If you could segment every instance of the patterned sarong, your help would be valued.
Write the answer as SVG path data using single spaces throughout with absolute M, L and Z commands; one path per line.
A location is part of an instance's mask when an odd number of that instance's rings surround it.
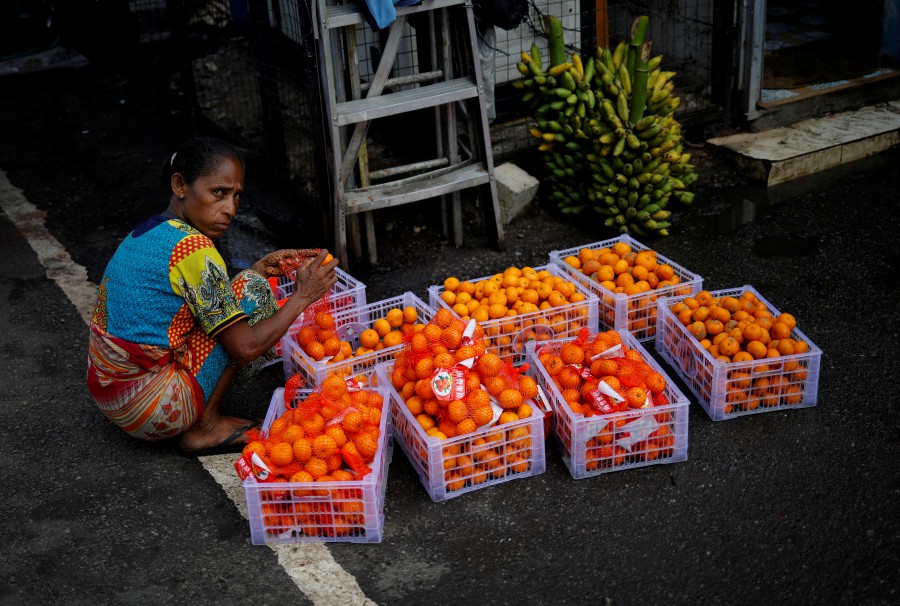
M 184 433 L 202 414 L 205 400 L 203 391 L 192 371 L 194 353 L 191 344 L 203 343 L 206 339 L 199 325 L 197 338 L 188 337 L 179 348 L 170 349 L 134 343 L 115 337 L 96 324 L 92 324 L 89 345 L 88 386 L 100 410 L 109 420 L 135 438 L 151 441 L 169 438 Z M 273 314 L 278 309 L 274 296 L 266 280 L 253 271 L 243 271 L 231 283 L 232 290 L 252 324 Z M 253 364 L 241 370 L 241 378 L 259 369 L 275 356 L 274 347 Z

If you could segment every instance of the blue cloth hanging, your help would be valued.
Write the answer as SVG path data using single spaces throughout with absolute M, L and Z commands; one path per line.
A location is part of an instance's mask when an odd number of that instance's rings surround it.
M 396 20 L 396 6 L 412 6 L 421 3 L 421 0 L 353 0 L 354 4 L 361 10 L 369 25 L 372 29 L 378 31 L 388 27 Z

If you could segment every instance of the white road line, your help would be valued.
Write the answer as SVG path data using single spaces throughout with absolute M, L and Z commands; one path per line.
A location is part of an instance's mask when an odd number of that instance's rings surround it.
M 64 248 L 46 229 L 44 223 L 45 213 L 39 210 L 26 199 L 21 190 L 11 185 L 4 171 L 0 170 L 0 207 L 20 231 L 37 255 L 39 261 L 45 268 L 48 276 L 57 283 L 79 312 L 86 325 L 89 323 L 97 295 L 97 287 L 88 281 L 86 268 L 75 263 Z
M 87 326 L 96 300 L 97 286 L 88 280 L 86 268 L 74 262 L 68 252 L 47 230 L 44 224 L 45 214 L 28 201 L 21 190 L 12 185 L 4 171 L 0 170 L 0 207 L 21 232 L 38 257 L 48 276 L 57 283 L 78 311 Z M 375 605 L 364 594 L 353 576 L 336 563 L 325 544 L 305 544 L 301 545 L 272 545 L 279 562 L 301 591 L 318 606 L 364 606 Z M 244 518 L 248 519 L 245 496 L 240 482 L 233 467 L 234 455 L 220 455 L 200 458 L 204 467 L 220 485 Z

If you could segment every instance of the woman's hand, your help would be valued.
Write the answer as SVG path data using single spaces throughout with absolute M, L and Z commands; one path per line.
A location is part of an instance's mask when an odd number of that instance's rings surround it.
M 297 269 L 295 275 L 295 284 L 291 299 L 296 299 L 300 306 L 300 313 L 328 292 L 338 279 L 335 271 L 338 261 L 335 257 L 325 264 L 325 260 L 329 253 L 323 248 L 316 257 L 305 259 Z
M 243 365 L 251 362 L 273 345 L 282 337 L 300 314 L 329 291 L 338 279 L 335 269 L 338 263 L 337 259 L 324 263 L 328 253 L 325 249 L 313 258 L 305 258 L 295 272 L 296 283 L 292 294 L 282 308 L 275 312 L 273 316 L 260 321 L 252 326 L 245 320 L 234 323 L 220 333 L 217 337 L 236 364 Z

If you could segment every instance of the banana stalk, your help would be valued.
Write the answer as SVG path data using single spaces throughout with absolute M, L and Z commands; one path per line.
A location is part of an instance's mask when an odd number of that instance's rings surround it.
M 632 26 L 631 38 L 628 44 L 627 67 L 629 74 L 633 78 L 636 59 L 644 42 L 649 23 L 649 16 L 643 15 L 635 19 Z
M 640 54 L 635 63 L 634 76 L 632 87 L 633 92 L 631 102 L 629 121 L 634 124 L 643 118 L 646 106 L 647 81 L 649 72 L 648 65 L 650 54 L 651 42 L 647 42 L 642 45 Z
M 544 20 L 544 24 L 548 37 L 548 44 L 550 64 L 551 68 L 566 62 L 566 55 L 561 22 L 555 16 L 549 15 L 545 15 Z

